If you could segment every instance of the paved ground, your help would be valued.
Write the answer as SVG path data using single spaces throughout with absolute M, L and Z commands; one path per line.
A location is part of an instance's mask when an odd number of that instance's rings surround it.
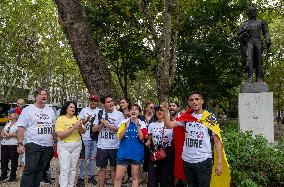
M 51 163 L 52 169 L 52 178 L 56 178 L 55 179 L 52 184 L 46 184 L 42 183 L 41 186 L 42 187 L 57 187 L 59 186 L 58 183 L 59 170 L 58 159 L 53 159 Z M 19 182 L 22 171 L 22 168 L 20 167 L 18 168 L 17 181 L 15 182 L 0 182 L 0 187 L 19 187 Z M 106 187 L 110 187 L 114 186 L 111 183 L 110 177 L 110 173 L 107 174 L 108 179 L 107 183 L 111 184 L 112 185 L 106 185 Z M 86 183 L 85 187 L 95 187 L 95 185 L 93 185 Z M 124 187 L 128 187 L 132 185 L 129 183 L 128 183 L 124 185 Z M 144 187 L 148 186 L 144 183 L 145 184 L 141 184 L 140 187 Z M 98 170 L 96 170 L 96 177 L 98 173 Z

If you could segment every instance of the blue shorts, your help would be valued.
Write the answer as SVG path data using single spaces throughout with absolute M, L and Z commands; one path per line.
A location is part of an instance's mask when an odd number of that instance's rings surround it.
M 117 165 L 122 165 L 126 166 L 131 164 L 134 165 L 139 165 L 143 164 L 143 160 L 137 161 L 138 160 L 129 159 L 119 158 L 121 159 L 117 159 Z

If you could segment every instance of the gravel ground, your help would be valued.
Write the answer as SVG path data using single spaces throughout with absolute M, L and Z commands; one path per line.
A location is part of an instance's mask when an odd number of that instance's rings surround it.
M 55 180 L 53 180 L 52 184 L 49 184 L 41 183 L 41 187 L 59 187 L 58 183 L 59 171 L 58 159 L 53 159 L 51 162 L 52 174 L 52 178 L 55 178 Z M 20 167 L 18 169 L 17 179 L 16 182 L 0 182 L 0 187 L 19 187 L 20 178 L 22 171 L 22 169 L 24 168 Z M 107 183 L 109 184 L 111 183 L 110 176 L 110 172 L 108 172 L 107 177 L 108 178 Z M 92 184 L 84 183 L 86 184 L 85 187 L 94 187 L 98 185 L 90 185 Z M 128 183 L 123 186 L 125 187 L 130 187 L 131 185 L 132 184 Z M 98 169 L 96 169 L 96 181 L 98 178 Z M 144 187 L 148 186 L 144 183 L 144 184 L 139 185 L 140 187 Z M 110 187 L 114 185 L 105 185 L 106 187 Z M 9 171 L 8 174 L 9 176 Z

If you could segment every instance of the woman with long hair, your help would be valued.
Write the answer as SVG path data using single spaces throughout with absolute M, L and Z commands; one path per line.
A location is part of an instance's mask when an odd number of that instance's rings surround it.
M 139 170 L 140 166 L 143 162 L 144 156 L 144 150 L 143 139 L 146 137 L 147 133 L 144 122 L 139 119 L 139 115 L 141 112 L 141 108 L 137 103 L 131 106 L 130 114 L 130 118 L 128 118 L 122 122 L 118 131 L 117 135 L 120 140 L 120 143 L 117 155 L 116 177 L 114 184 L 115 187 L 121 187 L 122 179 L 128 166 L 131 165 L 132 187 L 138 187 L 139 181 L 138 182 Z
M 124 117 L 126 118 L 130 117 L 130 114 L 131 104 L 130 100 L 124 97 L 122 97 L 119 102 L 119 107 L 120 107 L 119 111 L 123 113 Z
M 72 101 L 67 101 L 62 108 L 60 112 L 60 116 L 57 118 L 55 126 L 55 132 L 57 136 L 58 140 L 57 147 L 59 161 L 60 171 L 59 181 L 60 187 L 72 187 L 75 185 L 76 171 L 79 159 L 80 154 L 82 147 L 81 134 L 84 134 L 86 130 L 83 125 L 82 120 L 78 116 L 78 111 L 76 102 Z
M 174 167 L 174 152 L 171 146 L 173 138 L 173 129 L 171 128 L 169 129 L 165 127 L 164 122 L 164 113 L 160 106 L 155 107 L 155 118 L 154 122 L 150 123 L 148 127 L 148 145 L 150 141 L 150 155 L 148 158 L 149 165 L 148 176 L 148 187 L 158 187 L 159 182 L 161 187 L 174 186 L 174 175 L 173 171 Z M 151 158 L 151 153 L 164 148 L 166 155 L 164 159 L 153 161 Z
M 119 102 L 119 107 L 120 107 L 119 111 L 122 112 L 125 119 L 129 118 L 130 116 L 131 103 L 129 99 L 125 97 L 122 97 Z M 125 183 L 131 182 L 131 165 L 128 165 L 127 170 L 127 177 Z

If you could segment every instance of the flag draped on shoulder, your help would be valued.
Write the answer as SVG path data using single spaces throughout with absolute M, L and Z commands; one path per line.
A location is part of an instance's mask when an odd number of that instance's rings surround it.
M 194 122 L 201 123 L 207 127 L 209 129 L 216 135 L 217 135 L 222 145 L 222 172 L 221 176 L 215 176 L 215 170 L 217 163 L 217 154 L 215 144 L 214 145 L 214 164 L 212 168 L 210 187 L 229 187 L 231 179 L 229 166 L 225 152 L 221 135 L 221 131 L 219 127 L 219 125 L 215 116 L 209 112 L 205 110 L 203 111 L 202 116 L 200 119 L 195 118 L 192 114 L 193 110 L 190 109 L 182 114 L 181 116 L 176 119 L 176 121 L 183 122 Z
M 126 125 L 130 123 L 130 118 L 126 119 L 124 119 L 120 124 L 119 128 L 117 132 L 117 136 L 120 141 L 120 135 L 122 131 L 126 128 Z M 141 131 L 143 135 L 143 138 L 147 138 L 148 134 L 147 128 L 143 127 L 141 127 Z

